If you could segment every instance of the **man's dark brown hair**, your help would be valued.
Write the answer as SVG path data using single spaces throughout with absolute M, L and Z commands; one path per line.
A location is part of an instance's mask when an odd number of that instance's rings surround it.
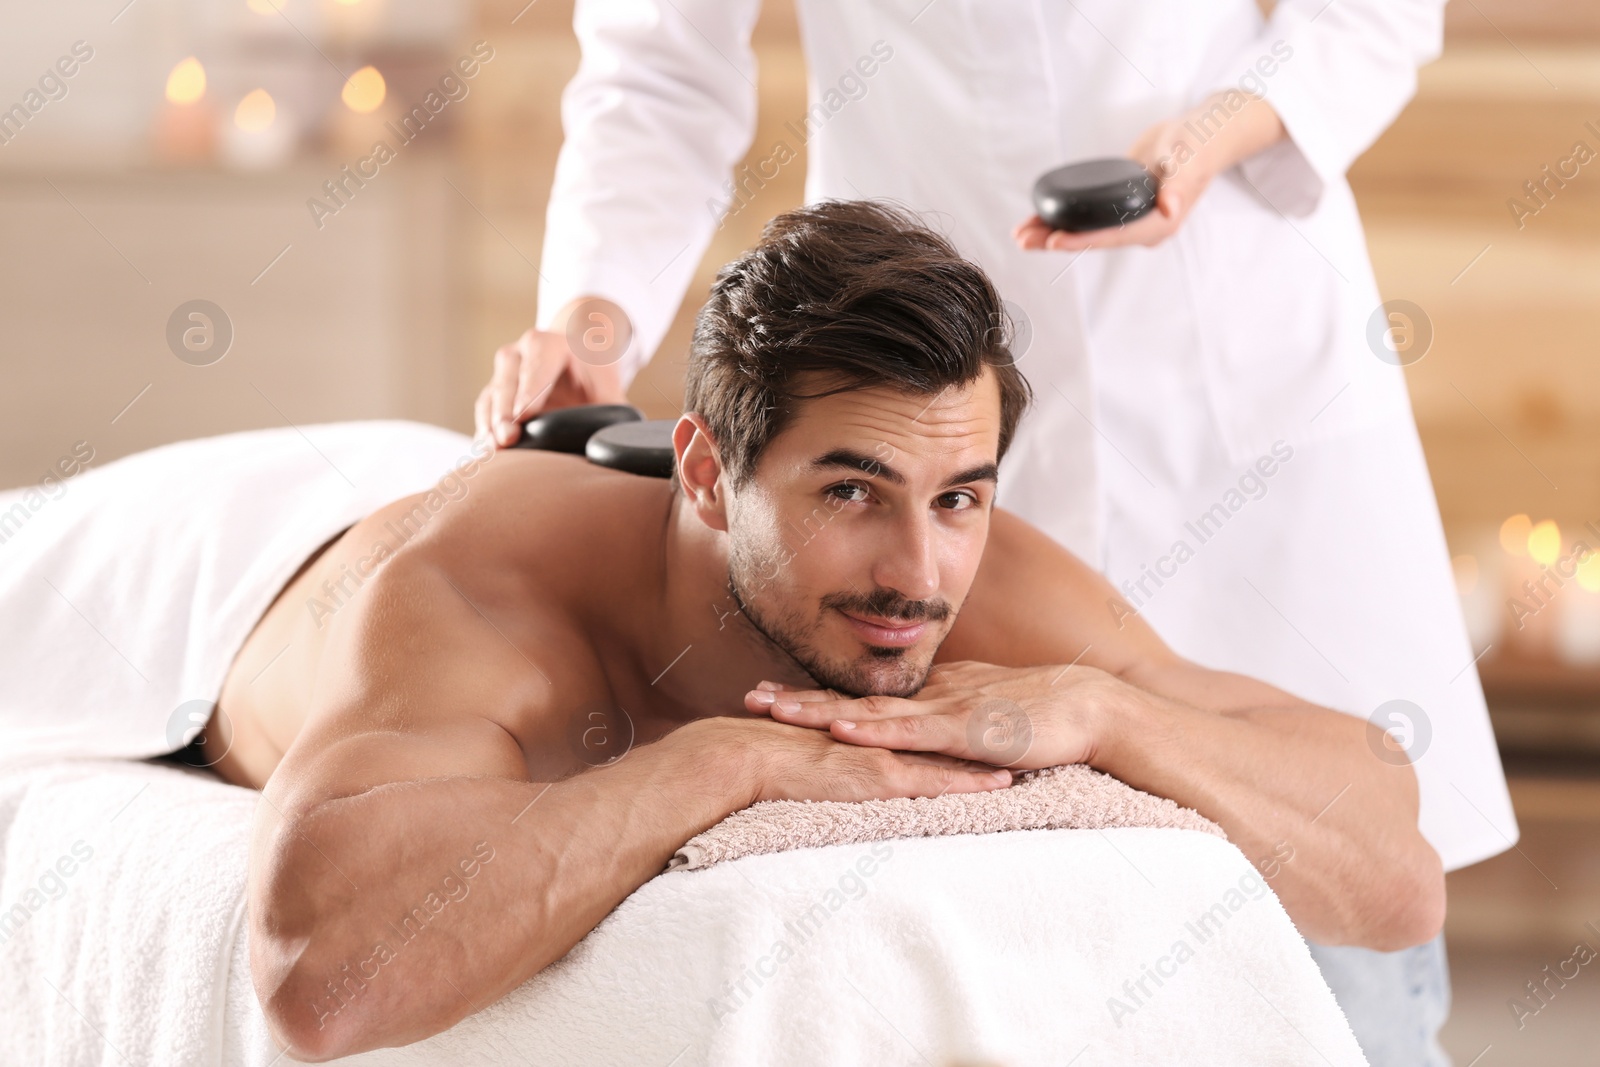
M 904 210 L 881 202 L 831 200 L 784 213 L 767 222 L 759 244 L 721 269 L 695 325 L 686 383 L 686 408 L 705 419 L 735 486 L 748 481 L 762 452 L 795 412 L 795 402 L 861 387 L 887 386 L 926 396 L 976 381 L 986 365 L 996 373 L 1001 398 L 1000 457 L 1004 455 L 1031 394 L 1009 351 L 1012 325 L 997 291 L 981 268 L 961 257 L 949 240 Z M 817 382 L 839 384 L 816 390 Z M 812 392 L 796 392 L 803 382 Z

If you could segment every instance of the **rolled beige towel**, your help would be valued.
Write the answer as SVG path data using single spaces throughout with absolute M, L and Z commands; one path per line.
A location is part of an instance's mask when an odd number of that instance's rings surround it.
M 668 870 L 692 870 L 743 857 L 803 848 L 901 838 L 1055 828 L 1102 829 L 1129 827 L 1185 829 L 1226 837 L 1221 828 L 1192 809 L 1142 791 L 1084 765 L 1069 765 L 1018 774 L 1011 787 L 989 792 L 857 802 L 766 801 L 738 811 L 686 842 L 669 861 Z

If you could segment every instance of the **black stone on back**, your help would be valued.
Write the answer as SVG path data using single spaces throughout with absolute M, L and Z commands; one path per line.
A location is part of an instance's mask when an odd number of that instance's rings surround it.
M 674 470 L 672 439 L 674 420 L 643 421 L 642 412 L 629 405 L 611 404 L 579 406 L 553 410 L 526 422 L 516 447 L 586 455 L 590 461 L 602 466 L 650 477 L 671 477 Z
M 524 422 L 522 436 L 514 447 L 582 454 L 590 437 L 602 429 L 620 423 L 641 421 L 644 416 L 638 409 L 626 404 L 596 404 L 556 409 Z
M 676 464 L 671 434 L 677 420 L 668 419 L 614 424 L 600 431 L 588 440 L 585 453 L 589 460 L 599 465 L 651 477 L 671 478 Z

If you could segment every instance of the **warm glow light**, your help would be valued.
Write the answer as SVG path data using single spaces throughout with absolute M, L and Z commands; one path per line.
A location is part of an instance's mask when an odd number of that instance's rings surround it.
M 1530 518 L 1525 514 L 1516 514 L 1505 520 L 1500 529 L 1499 538 L 1502 548 L 1508 553 L 1514 556 L 1524 556 L 1528 555 L 1527 544 L 1532 525 Z
M 206 87 L 206 75 L 203 67 L 195 57 L 190 56 L 177 64 L 170 73 L 166 83 L 165 94 L 166 99 L 173 104 L 184 105 L 195 103 L 204 95 Z
M 1547 566 L 1555 561 L 1561 555 L 1561 535 L 1558 525 L 1552 520 L 1544 520 L 1532 527 L 1527 539 L 1528 554 L 1537 562 Z
M 263 89 L 256 89 L 245 96 L 237 106 L 234 117 L 235 124 L 242 130 L 252 132 L 263 130 L 271 126 L 276 116 L 276 106 L 271 96 Z
M 1457 556 L 1452 559 L 1452 567 L 1458 594 L 1464 597 L 1472 593 L 1475 589 L 1478 581 L 1479 571 L 1478 562 L 1475 556 L 1469 554 Z
M 353 73 L 343 87 L 341 98 L 346 106 L 359 113 L 369 113 L 382 104 L 386 95 L 386 83 L 381 73 L 374 67 L 369 65 Z
M 247 0 L 247 5 L 250 10 L 260 15 L 272 15 L 278 13 L 285 5 L 288 0 Z
M 1579 586 L 1590 592 L 1600 592 L 1600 553 L 1591 553 L 1577 567 L 1576 575 Z
M 360 2 L 360 0 L 336 0 L 336 3 L 342 6 L 352 6 Z

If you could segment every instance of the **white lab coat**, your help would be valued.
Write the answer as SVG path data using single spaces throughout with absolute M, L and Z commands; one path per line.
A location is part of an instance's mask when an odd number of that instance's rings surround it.
M 1281 0 L 1269 20 L 1248 0 L 796 0 L 809 71 L 810 113 L 788 117 L 777 144 L 756 146 L 757 166 L 730 179 L 754 140 L 757 71 L 749 40 L 760 0 L 577 0 L 575 23 L 584 58 L 562 101 L 566 135 L 550 200 L 539 297 L 541 329 L 574 296 L 604 295 L 630 312 L 638 340 L 624 371 L 630 375 L 660 345 L 720 217 L 806 145 L 808 199 L 890 197 L 921 211 L 986 271 L 1032 330 L 1023 365 L 1037 397 L 1004 464 L 1001 501 L 1101 568 L 1178 651 L 1206 665 L 1253 674 L 1320 703 L 1366 717 L 1394 698 L 1412 702 L 1424 832 L 1452 869 L 1505 850 L 1518 835 L 1448 566 L 1445 543 L 1400 370 L 1373 356 L 1365 331 L 1380 302 L 1345 172 L 1412 96 L 1416 68 L 1439 51 L 1443 0 Z M 1290 137 L 1213 182 L 1176 235 L 1159 246 L 1073 254 L 1018 251 L 1009 231 L 1032 212 L 1028 193 L 1037 175 L 1067 161 L 1123 154 L 1141 130 L 1243 80 L 1274 104 Z

